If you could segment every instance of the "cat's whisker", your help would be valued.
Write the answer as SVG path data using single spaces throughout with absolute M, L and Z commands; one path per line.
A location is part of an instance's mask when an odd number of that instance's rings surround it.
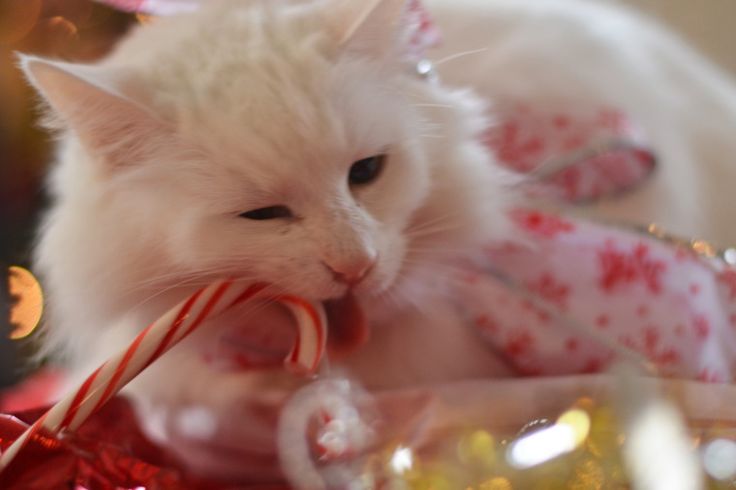
M 410 232 L 406 234 L 407 237 L 413 239 L 420 238 L 425 238 L 431 236 L 439 235 L 447 232 L 459 230 L 460 226 L 456 225 L 452 225 L 448 224 L 443 226 L 438 225 L 434 227 L 428 227 L 424 229 Z
M 447 104 L 431 103 L 417 103 L 413 104 L 414 107 L 427 108 L 438 108 L 449 109 L 453 109 L 455 108 L 451 105 Z
M 424 225 L 410 229 L 405 232 L 406 237 L 413 239 L 435 235 L 446 232 L 458 230 L 462 227 L 457 223 L 447 220 L 443 220 L 433 223 Z
M 490 47 L 480 48 L 456 53 L 445 57 L 433 62 L 433 64 L 435 67 L 454 60 L 468 56 L 476 54 L 480 54 L 488 51 Z
M 424 227 L 438 223 L 447 221 L 456 217 L 460 215 L 460 213 L 456 211 L 448 212 L 434 216 L 430 219 L 426 219 L 412 223 L 405 229 L 406 232 L 410 232 L 422 229 Z

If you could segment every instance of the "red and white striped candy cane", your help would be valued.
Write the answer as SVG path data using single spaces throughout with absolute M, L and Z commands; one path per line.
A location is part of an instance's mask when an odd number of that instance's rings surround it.
M 297 321 L 298 331 L 298 340 L 285 361 L 286 368 L 304 374 L 313 373 L 317 368 L 324 353 L 326 342 L 326 323 L 324 311 L 321 304 L 314 304 L 297 297 L 284 295 L 272 296 L 262 294 L 263 286 L 246 285 L 227 280 L 214 283 L 198 291 L 143 330 L 128 347 L 107 361 L 90 375 L 80 386 L 62 399 L 32 425 L 0 456 L 0 472 L 6 467 L 32 436 L 42 430 L 57 434 L 65 430 L 76 430 L 89 416 L 100 408 L 124 386 L 163 354 L 202 325 L 204 321 L 246 301 L 259 297 L 281 303 L 291 311 Z

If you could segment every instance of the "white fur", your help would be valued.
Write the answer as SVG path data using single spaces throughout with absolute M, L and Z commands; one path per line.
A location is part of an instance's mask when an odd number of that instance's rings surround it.
M 50 180 L 54 203 L 45 220 L 37 250 L 37 266 L 49 295 L 46 348 L 66 356 L 76 380 L 126 344 L 141 329 L 198 286 L 220 277 L 237 275 L 318 301 L 341 296 L 347 291 L 325 264 L 338 272 L 377 257 L 376 265 L 356 289 L 372 319 L 375 337 L 355 362 L 354 373 L 371 387 L 490 375 L 500 367 L 471 331 L 456 329 L 459 319 L 448 305 L 436 304 L 435 313 L 416 311 L 412 303 L 428 304 L 427 292 L 444 285 L 442 262 L 503 234 L 504 175 L 477 141 L 485 125 L 483 105 L 470 93 L 426 82 L 404 64 L 397 22 L 385 22 L 387 13 L 399 12 L 402 0 L 381 0 L 373 10 L 349 9 L 342 20 L 331 10 L 337 0 L 309 3 L 251 1 L 211 1 L 200 13 L 162 20 L 136 30 L 112 56 L 92 67 L 25 58 L 22 66 L 48 103 L 63 130 L 58 161 Z M 218 373 L 202 362 L 196 350 L 218 333 L 207 328 L 153 366 L 129 388 L 150 416 L 149 432 L 175 446 L 197 470 L 223 475 L 265 477 L 276 471 L 204 448 L 213 441 L 191 441 L 176 423 L 177 416 L 191 404 L 204 406 L 217 419 L 218 443 L 242 452 L 260 440 L 264 451 L 273 450 L 270 427 L 253 419 L 252 406 L 264 403 L 266 387 L 282 386 L 282 395 L 296 382 L 287 375 Z M 351 189 L 346 180 L 352 162 L 385 151 L 390 157 L 377 182 Z M 294 211 L 294 218 L 254 222 L 237 216 L 243 211 L 284 204 Z M 256 321 L 244 310 L 222 322 Z
M 504 179 L 474 138 L 486 125 L 482 104 L 470 94 L 421 81 L 400 60 L 400 37 L 385 20 L 402 0 L 380 0 L 375 11 L 332 0 L 313 2 L 246 0 L 208 3 L 200 14 L 158 21 L 133 33 L 112 56 L 92 68 L 26 59 L 23 65 L 66 129 L 50 185 L 55 201 L 45 221 L 36 257 L 49 297 L 48 349 L 64 353 L 79 376 L 128 342 L 135 332 L 195 287 L 219 276 L 237 274 L 315 299 L 341 296 L 346 287 L 334 281 L 322 261 L 341 269 L 376 255 L 379 263 L 357 290 L 374 321 L 372 342 L 344 363 L 353 375 L 372 388 L 443 381 L 504 372 L 470 330 L 456 328 L 459 320 L 452 306 L 427 297 L 444 282 L 443 261 L 503 233 Z M 652 184 L 621 200 L 602 204 L 595 211 L 604 216 L 667 224 L 675 231 L 736 242 L 729 220 L 731 129 L 736 121 L 736 97 L 728 79 L 668 33 L 629 13 L 588 2 L 516 0 L 430 0 L 428 4 L 445 32 L 445 46 L 432 55 L 437 59 L 482 47 L 488 50 L 439 65 L 442 77 L 449 85 L 472 86 L 491 98 L 520 98 L 541 104 L 610 104 L 624 110 L 645 126 L 662 161 Z M 268 479 L 277 474 L 273 451 L 273 411 L 299 382 L 282 374 L 215 373 L 193 353 L 218 331 L 210 328 L 170 353 L 131 387 L 149 418 L 148 433 L 171 444 L 194 469 L 219 475 Z M 345 180 L 351 162 L 388 149 L 391 158 L 377 183 L 351 190 Z M 243 211 L 277 204 L 289 205 L 300 219 L 252 223 L 236 216 Z M 188 433 L 180 422 L 189 410 L 203 408 L 216 418 L 209 437 Z M 241 322 L 247 310 L 222 321 Z
M 618 222 L 646 224 L 654 222 L 683 237 L 701 237 L 723 246 L 736 245 L 736 227 L 733 223 L 733 187 L 736 183 L 736 167 L 733 156 L 736 151 L 736 87 L 730 77 L 673 34 L 646 18 L 611 2 L 583 0 L 427 0 L 426 4 L 432 11 L 445 36 L 445 43 L 431 55 L 438 60 L 464 52 L 477 51 L 439 65 L 438 69 L 447 84 L 469 86 L 491 100 L 527 100 L 531 105 L 581 109 L 606 105 L 622 110 L 643 128 L 659 160 L 659 168 L 651 180 L 627 196 L 606 201 L 578 211 Z

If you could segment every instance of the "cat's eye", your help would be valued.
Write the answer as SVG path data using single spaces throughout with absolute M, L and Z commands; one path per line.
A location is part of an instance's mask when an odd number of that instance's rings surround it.
M 294 216 L 290 209 L 285 206 L 279 205 L 277 206 L 273 206 L 261 208 L 241 213 L 239 216 L 243 218 L 254 220 L 267 220 L 283 218 L 290 218 Z
M 364 185 L 373 182 L 380 174 L 383 168 L 387 156 L 382 154 L 362 159 L 354 162 L 349 171 L 349 181 L 350 185 Z

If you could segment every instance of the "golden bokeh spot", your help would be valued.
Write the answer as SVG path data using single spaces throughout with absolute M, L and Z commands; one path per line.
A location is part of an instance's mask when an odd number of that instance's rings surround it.
M 481 483 L 477 490 L 513 490 L 512 484 L 507 478 L 501 477 L 495 477 Z
M 136 13 L 135 15 L 136 19 L 139 23 L 143 25 L 150 24 L 155 18 L 154 16 L 146 14 L 140 13 Z
M 562 414 L 557 420 L 557 424 L 569 426 L 573 431 L 576 448 L 579 446 L 585 441 L 589 434 L 591 426 L 591 422 L 590 417 L 586 411 L 578 409 L 572 409 Z
M 0 3 L 0 44 L 12 44 L 21 40 L 33 29 L 37 22 L 42 8 L 42 4 L 41 0 L 7 0 Z
M 578 463 L 575 469 L 575 474 L 567 486 L 569 490 L 603 490 L 605 482 L 605 473 L 600 463 L 593 458 L 585 458 L 582 462 Z
M 14 327 L 10 334 L 10 339 L 16 340 L 24 338 L 31 334 L 39 324 L 43 311 L 43 294 L 39 283 L 31 272 L 24 268 L 16 266 L 11 266 L 8 272 L 8 289 L 12 297 L 10 312 L 10 322 Z
M 463 463 L 467 465 L 481 465 L 485 467 L 493 467 L 496 457 L 495 440 L 489 432 L 482 430 L 477 430 L 467 435 L 460 440 L 457 447 L 458 459 Z
M 77 26 L 72 22 L 62 16 L 54 16 L 46 21 L 46 27 L 54 34 L 58 36 L 70 38 L 77 36 L 78 32 Z
M 619 434 L 617 430 L 617 420 L 612 410 L 608 407 L 602 407 L 593 411 L 591 419 L 592 427 L 587 443 L 588 450 L 594 455 L 600 458 L 606 457 L 612 454 L 616 454 L 619 449 L 617 438 Z
M 412 490 L 454 490 L 457 488 L 446 475 L 439 471 L 430 471 L 424 473 L 416 478 L 408 481 L 409 487 Z
M 694 240 L 691 242 L 691 246 L 694 251 L 699 254 L 710 258 L 715 257 L 717 252 L 713 246 L 709 243 L 705 241 L 701 240 Z

